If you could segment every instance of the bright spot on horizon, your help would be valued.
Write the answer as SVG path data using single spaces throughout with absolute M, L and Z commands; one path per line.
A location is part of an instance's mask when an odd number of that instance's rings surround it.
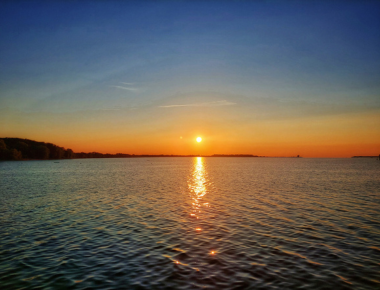
M 201 137 L 197 137 L 196 140 L 198 143 L 202 141 L 202 138 Z

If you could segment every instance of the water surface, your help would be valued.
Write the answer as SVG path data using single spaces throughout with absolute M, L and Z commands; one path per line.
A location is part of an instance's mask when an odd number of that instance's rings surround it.
M 0 289 L 94 289 L 370 289 L 380 289 L 380 162 L 374 159 L 239 158 L 156 158 L 100 159 L 47 161 L 0 162 Z

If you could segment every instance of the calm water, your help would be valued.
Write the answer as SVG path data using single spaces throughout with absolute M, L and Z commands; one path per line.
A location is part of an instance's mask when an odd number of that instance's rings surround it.
M 372 159 L 219 158 L 143 158 L 139 159 L 100 159 L 52 161 L 0 162 L 0 289 L 93 289 L 364 289 L 380 289 L 380 161 Z

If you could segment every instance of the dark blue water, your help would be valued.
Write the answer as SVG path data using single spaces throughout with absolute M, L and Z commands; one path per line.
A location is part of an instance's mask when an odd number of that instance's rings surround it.
M 46 161 L 0 162 L 0 289 L 277 289 L 380 289 L 380 161 L 373 159 L 222 158 L 138 158 L 132 159 L 102 159 Z

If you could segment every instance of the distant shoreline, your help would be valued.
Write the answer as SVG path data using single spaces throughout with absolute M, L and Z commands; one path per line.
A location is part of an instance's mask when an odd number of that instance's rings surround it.
M 0 160 L 19 160 L 23 161 L 42 160 L 81 159 L 98 158 L 146 158 L 169 157 L 234 157 L 243 158 L 241 157 L 252 158 L 304 158 L 300 155 L 294 156 L 262 156 L 251 154 L 215 154 L 211 155 L 193 154 L 186 155 L 176 154 L 137 154 L 139 155 L 120 153 L 112 154 L 108 153 L 90 152 L 87 153 L 83 152 L 73 152 L 73 150 L 63 148 L 51 143 L 41 142 L 28 139 L 5 137 L 7 138 L 0 138 Z M 353 156 L 350 158 L 380 158 L 380 154 L 379 156 Z
M 71 149 L 66 149 L 51 143 L 36 141 L 28 139 L 4 137 L 6 138 L 0 138 L 0 160 L 20 160 L 24 161 L 33 160 L 50 160 L 73 159 L 104 158 L 131 158 L 176 157 L 246 157 L 250 158 L 257 157 L 269 157 L 267 156 L 260 156 L 252 154 L 215 154 L 211 155 L 193 154 L 186 155 L 166 154 L 141 154 L 137 155 L 133 154 L 117 153 L 116 154 L 93 152 L 75 152 Z M 300 156 L 296 156 L 282 157 L 285 158 L 295 158 Z
M 179 158 L 192 158 L 196 157 L 219 158 L 264 158 L 271 159 L 269 158 L 298 159 L 304 159 L 304 157 L 286 156 L 248 156 L 226 155 L 222 156 L 208 155 L 132 155 L 126 156 L 117 156 L 85 157 L 62 158 L 60 159 L 35 159 L 37 158 L 29 159 L 30 158 L 22 159 L 0 159 L 0 163 L 2 161 L 52 161 L 69 160 L 73 160 L 78 159 L 76 160 L 89 159 L 115 159 L 144 158 L 166 158 L 170 157 Z M 353 156 L 351 157 L 309 157 L 307 158 L 316 159 L 348 159 L 354 158 L 361 159 L 379 159 L 379 156 Z
M 380 158 L 380 154 L 379 156 L 353 156 L 350 158 Z

